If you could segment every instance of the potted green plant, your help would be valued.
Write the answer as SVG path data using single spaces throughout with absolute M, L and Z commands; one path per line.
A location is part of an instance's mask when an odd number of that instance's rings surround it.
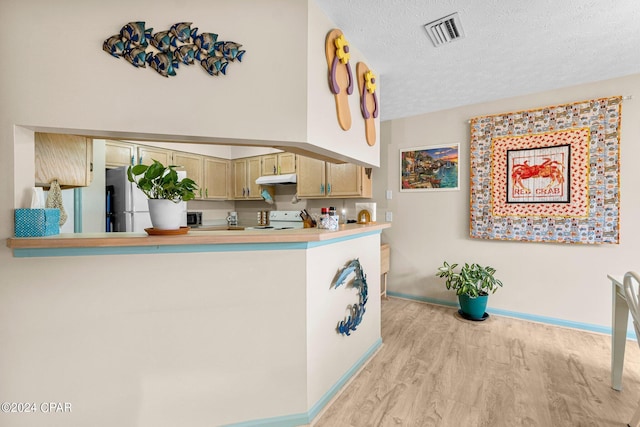
M 465 263 L 458 273 L 455 270 L 458 264 L 449 264 L 445 261 L 442 266 L 438 268 L 437 277 L 446 278 L 446 288 L 455 290 L 458 296 L 461 312 L 463 316 L 472 320 L 482 320 L 487 317 L 485 312 L 489 293 L 494 293 L 498 288 L 503 286 L 502 282 L 493 276 L 496 272 L 495 268 L 488 266 L 483 267 L 475 263 L 471 264 Z
M 136 185 L 148 198 L 151 221 L 154 229 L 163 230 L 175 230 L 180 228 L 185 208 L 180 202 L 194 199 L 198 185 L 192 179 L 186 178 L 180 179 L 174 165 L 165 166 L 154 159 L 151 165 L 140 165 L 130 166 L 127 170 L 128 180 Z

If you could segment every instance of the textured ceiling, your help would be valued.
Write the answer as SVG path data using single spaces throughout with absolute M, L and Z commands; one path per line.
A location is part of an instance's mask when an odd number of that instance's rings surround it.
M 388 120 L 456 107 L 628 75 L 640 72 L 640 0 L 635 0 L 316 0 L 317 4 L 345 35 L 350 44 L 362 52 L 373 71 L 380 76 L 381 92 L 381 120 Z M 466 37 L 438 48 L 433 46 L 424 28 L 425 24 L 457 11 Z

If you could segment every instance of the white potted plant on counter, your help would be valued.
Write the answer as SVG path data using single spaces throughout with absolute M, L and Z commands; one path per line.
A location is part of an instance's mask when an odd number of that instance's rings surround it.
M 180 229 L 184 209 L 179 202 L 193 200 L 198 186 L 194 181 L 188 178 L 180 179 L 174 165 L 166 166 L 154 159 L 151 165 L 140 165 L 130 166 L 127 170 L 128 180 L 136 185 L 148 198 L 149 210 L 152 224 L 155 230 L 175 230 Z

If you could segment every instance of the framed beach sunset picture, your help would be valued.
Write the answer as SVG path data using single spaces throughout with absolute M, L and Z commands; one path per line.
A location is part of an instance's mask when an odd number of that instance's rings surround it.
M 426 191 L 436 191 L 459 190 L 459 144 L 440 145 L 419 147 L 400 150 L 401 170 L 401 192 Z

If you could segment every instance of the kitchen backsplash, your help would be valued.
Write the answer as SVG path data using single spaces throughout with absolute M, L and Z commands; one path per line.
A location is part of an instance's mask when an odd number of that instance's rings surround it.
M 212 225 L 226 224 L 226 218 L 231 211 L 238 211 L 238 225 L 247 226 L 257 225 L 257 213 L 264 210 L 299 211 L 305 208 L 311 214 L 319 215 L 322 207 L 334 206 L 338 214 L 343 222 L 344 211 L 348 220 L 356 220 L 355 203 L 366 201 L 362 199 L 295 199 L 296 185 L 277 185 L 273 204 L 269 204 L 264 201 L 188 201 L 188 211 L 202 211 L 203 224 Z

